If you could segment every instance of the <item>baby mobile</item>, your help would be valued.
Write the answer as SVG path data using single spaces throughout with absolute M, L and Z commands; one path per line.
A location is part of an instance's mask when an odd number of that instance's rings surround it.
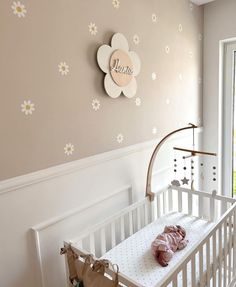
M 189 185 L 190 184 L 191 185 L 191 189 L 194 190 L 194 186 L 195 166 L 196 161 L 193 159 L 197 156 L 214 156 L 214 158 L 217 154 L 216 153 L 201 151 L 195 150 L 195 137 L 194 130 L 193 128 L 192 143 L 192 149 L 189 149 L 177 147 L 173 147 L 174 151 L 174 170 L 173 168 L 174 174 L 174 180 L 170 181 L 173 186 Z M 182 152 L 185 154 L 181 157 L 183 168 L 182 166 L 182 176 L 178 180 L 178 175 L 181 174 L 180 170 L 179 169 L 181 165 L 182 164 L 178 164 L 179 160 L 176 155 L 176 151 Z M 203 182 L 204 178 L 204 174 L 203 171 L 204 163 L 202 160 L 200 163 L 200 178 Z M 216 167 L 215 164 L 212 168 L 212 172 L 213 176 L 212 179 L 214 183 L 216 180 Z M 187 160 L 190 159 L 189 169 L 188 171 L 188 167 Z

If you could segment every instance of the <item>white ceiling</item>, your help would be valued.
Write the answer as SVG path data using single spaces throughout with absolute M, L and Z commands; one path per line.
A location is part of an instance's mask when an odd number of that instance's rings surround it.
M 198 5 L 201 5 L 211 2 L 216 0 L 191 0 L 192 2 Z

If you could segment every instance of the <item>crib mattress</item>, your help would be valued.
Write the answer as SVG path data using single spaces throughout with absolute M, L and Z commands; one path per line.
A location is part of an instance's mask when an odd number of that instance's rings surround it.
M 191 217 L 178 212 L 174 212 L 166 215 L 158 219 L 154 222 L 146 226 L 125 240 L 103 255 L 102 257 L 109 260 L 114 263 L 118 264 L 120 272 L 121 272 L 143 286 L 150 287 L 158 286 L 158 283 L 170 273 L 175 266 L 186 254 L 208 231 L 212 227 L 213 223 L 205 220 L 194 217 Z M 163 267 L 158 264 L 152 255 L 150 246 L 152 242 L 159 233 L 163 232 L 165 225 L 182 225 L 186 230 L 186 237 L 189 241 L 187 247 L 182 250 L 177 251 L 174 255 L 171 261 L 167 267 Z M 179 277 L 178 281 L 182 279 Z

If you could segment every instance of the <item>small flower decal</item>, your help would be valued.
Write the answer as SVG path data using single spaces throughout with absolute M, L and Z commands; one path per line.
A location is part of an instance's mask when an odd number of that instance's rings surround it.
M 69 72 L 69 67 L 65 62 L 61 62 L 58 66 L 60 74 L 63 75 L 67 75 Z
M 152 129 L 152 133 L 154 136 L 157 132 L 157 129 L 158 128 L 154 127 Z
M 157 22 L 157 15 L 153 13 L 152 16 L 152 21 L 153 23 Z
M 33 103 L 29 100 L 27 101 L 26 99 L 23 103 L 22 105 L 21 103 L 21 111 L 26 115 L 32 115 L 33 111 L 35 110 L 34 103 Z
M 93 35 L 93 36 L 97 34 L 98 30 L 97 26 L 95 25 L 96 24 L 91 22 L 88 26 L 89 28 L 89 33 L 90 31 L 91 35 Z
M 64 153 L 68 156 L 73 154 L 74 150 L 74 145 L 70 143 L 69 143 L 65 145 L 64 149 Z
M 120 145 L 123 141 L 124 139 L 124 137 L 122 134 L 118 134 L 117 137 L 117 141 Z
M 179 32 L 182 32 L 183 30 L 182 24 L 179 24 L 178 28 Z
M 141 104 L 141 100 L 138 96 L 135 100 L 135 102 L 136 106 L 140 106 Z
M 111 42 L 111 46 L 107 45 L 103 45 L 98 49 L 97 56 L 98 65 L 103 72 L 106 73 L 104 80 L 104 84 L 106 92 L 110 97 L 115 98 L 119 97 L 122 92 L 126 97 L 131 98 L 136 94 L 137 88 L 136 76 L 139 74 L 141 66 L 140 60 L 138 56 L 135 52 L 129 50 L 129 46 L 127 41 L 125 37 L 121 33 L 117 33 L 113 35 Z
M 140 42 L 139 36 L 136 34 L 133 36 L 133 41 L 135 45 L 138 45 Z
M 118 0 L 113 0 L 112 3 L 114 7 L 114 8 L 118 9 L 120 6 L 120 1 Z
M 17 2 L 13 2 L 12 6 L 11 7 L 13 11 L 13 13 L 19 17 L 19 18 L 24 17 L 25 17 L 25 15 L 27 12 L 24 5 L 20 3 L 22 2 L 18 1 Z
M 155 72 L 153 72 L 151 76 L 153 81 L 156 80 L 157 76 Z
M 97 99 L 93 99 L 92 104 L 92 108 L 96 111 L 98 111 L 100 108 L 100 101 Z
M 170 47 L 168 46 L 165 47 L 165 51 L 168 55 L 170 52 Z

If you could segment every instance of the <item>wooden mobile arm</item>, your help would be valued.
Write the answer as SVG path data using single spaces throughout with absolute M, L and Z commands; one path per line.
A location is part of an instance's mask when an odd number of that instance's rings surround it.
M 189 126 L 175 130 L 164 137 L 158 144 L 155 148 L 151 157 L 151 159 L 149 163 L 147 175 L 146 190 L 146 197 L 148 196 L 151 202 L 154 198 L 154 194 L 151 189 L 151 183 L 152 177 L 153 167 L 157 154 L 161 147 L 168 138 L 174 134 L 184 130 L 199 128 L 195 125 L 190 123 Z

